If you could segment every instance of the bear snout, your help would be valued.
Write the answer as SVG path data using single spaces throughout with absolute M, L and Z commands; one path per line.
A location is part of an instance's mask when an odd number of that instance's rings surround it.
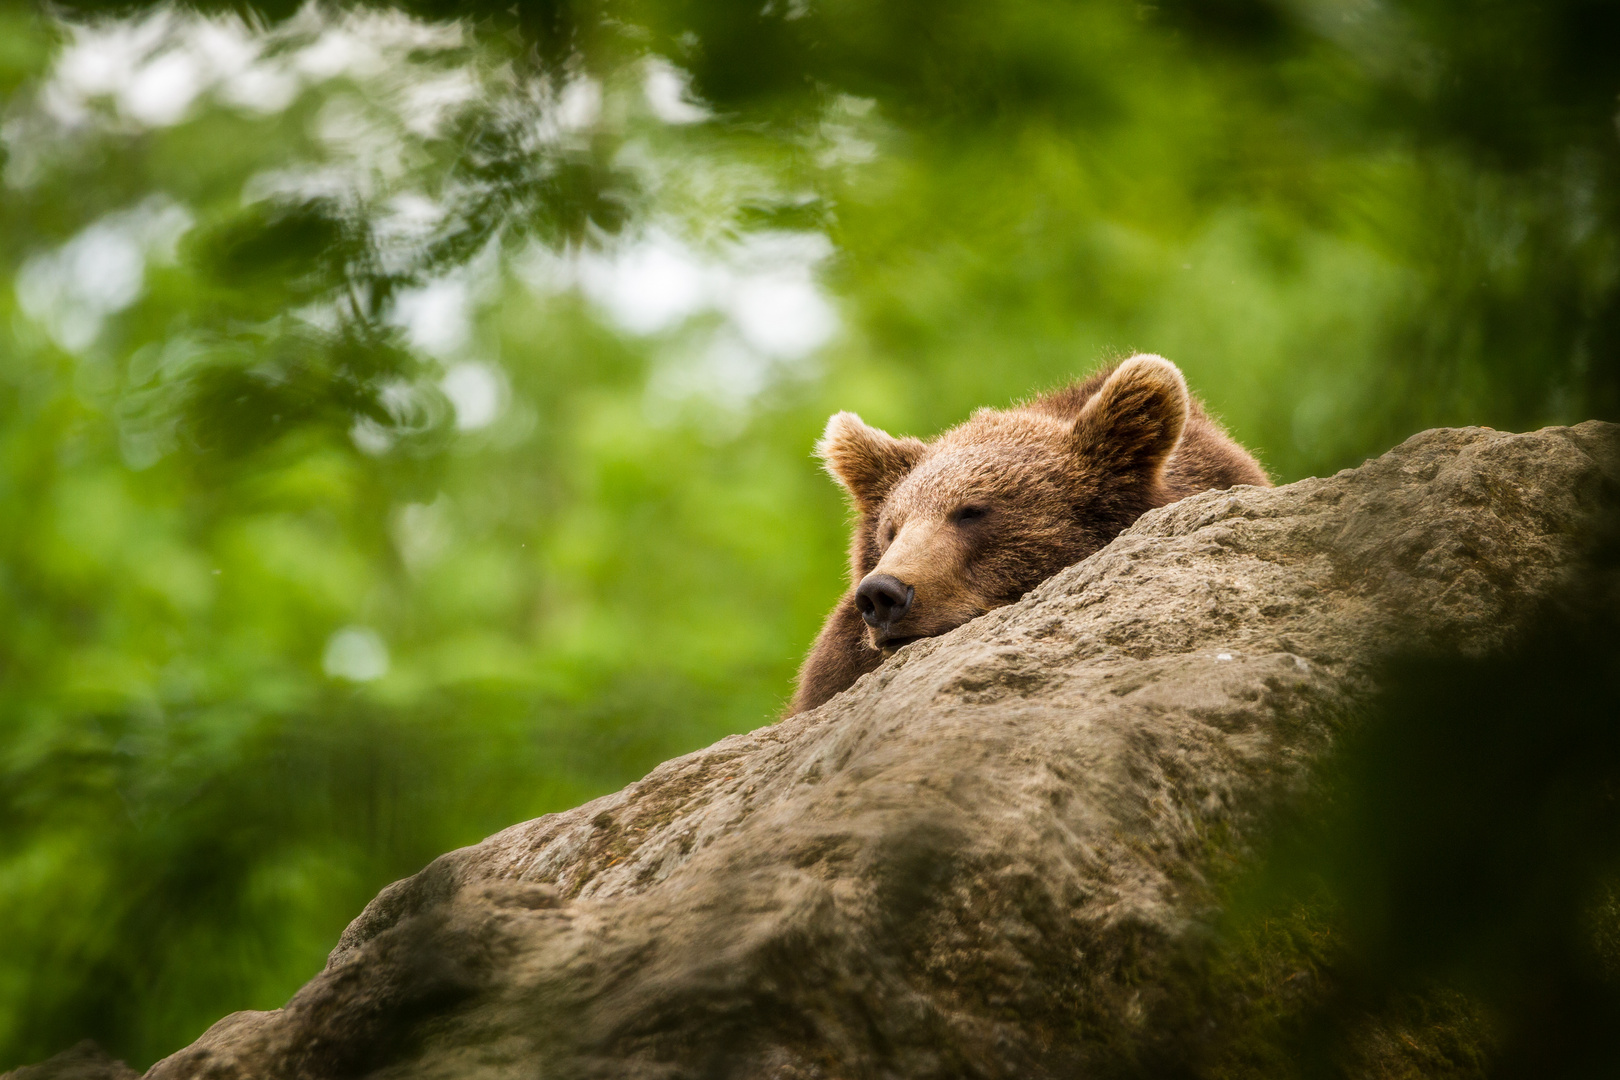
M 866 576 L 857 587 L 855 595 L 856 606 L 866 624 L 874 629 L 886 633 L 910 611 L 915 592 L 913 587 L 888 574 L 873 573 Z

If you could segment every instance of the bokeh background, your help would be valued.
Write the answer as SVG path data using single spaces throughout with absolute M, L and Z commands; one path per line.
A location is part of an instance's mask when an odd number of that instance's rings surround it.
M 44 6 L 0 2 L 0 1069 L 44 1057 L 88 1035 L 141 1067 L 188 1042 L 226 1011 L 277 1006 L 318 969 L 346 923 L 380 887 L 452 847 L 622 786 L 661 760 L 774 719 L 822 616 L 843 586 L 844 506 L 809 451 L 828 413 L 846 407 L 892 432 L 925 435 L 1139 349 L 1170 356 L 1204 400 L 1283 482 L 1352 466 L 1429 425 L 1482 424 L 1513 430 L 1620 414 L 1614 363 L 1620 346 L 1620 12 L 1599 0 L 1449 4 L 1434 0 L 940 0 L 552 0 L 531 4 Z

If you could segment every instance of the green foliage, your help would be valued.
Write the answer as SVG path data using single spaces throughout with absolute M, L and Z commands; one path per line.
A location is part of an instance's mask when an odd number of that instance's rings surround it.
M 316 970 L 344 924 L 382 884 L 494 829 L 610 791 L 667 757 L 772 720 L 843 573 L 843 509 L 808 452 L 828 412 L 851 407 L 882 427 L 921 435 L 1066 379 L 1131 348 L 1163 352 L 1281 481 L 1338 469 L 1437 422 L 1526 428 L 1620 410 L 1613 368 L 1620 314 L 1613 59 L 1597 48 L 1606 15 L 1572 0 L 1475 20 L 1423 1 L 1352 12 L 1323 3 L 727 4 L 644 2 L 293 9 L 71 7 L 67 19 L 0 4 L 0 521 L 0 984 L 0 1068 L 41 1057 L 88 1035 L 141 1064 L 179 1047 L 227 1010 L 275 1007 Z

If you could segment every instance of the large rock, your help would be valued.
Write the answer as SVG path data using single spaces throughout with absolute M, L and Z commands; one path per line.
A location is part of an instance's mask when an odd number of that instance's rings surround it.
M 1123 1069 L 1170 1075 L 1219 1036 L 1206 954 L 1218 878 L 1262 839 L 1270 813 L 1308 788 L 1304 781 L 1388 649 L 1418 644 L 1481 652 L 1499 644 L 1572 563 L 1584 523 L 1620 477 L 1615 427 L 1592 423 L 1516 436 L 1482 429 L 1427 431 L 1361 468 L 1280 488 L 1210 492 L 1148 514 L 1101 553 L 1059 574 L 1021 601 L 901 653 L 826 706 L 662 765 L 642 781 L 577 809 L 515 826 L 389 887 L 350 925 L 324 970 L 281 1011 L 232 1015 L 147 1074 L 154 1078 L 403 1077 L 911 1077 L 1093 1075 Z

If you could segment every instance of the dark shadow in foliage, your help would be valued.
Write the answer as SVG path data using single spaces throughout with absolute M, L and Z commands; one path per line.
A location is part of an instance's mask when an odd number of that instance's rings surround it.
M 1620 970 L 1614 945 L 1620 938 L 1620 569 L 1620 530 L 1610 526 L 1595 544 L 1589 563 L 1510 646 L 1490 654 L 1401 656 L 1388 662 L 1377 683 L 1383 688 L 1323 774 L 1324 816 L 1284 833 L 1266 871 L 1265 902 L 1235 924 L 1242 934 L 1286 911 L 1313 911 L 1334 944 L 1323 955 L 1328 991 L 1281 1026 L 1289 1067 L 1262 1075 L 1340 1076 L 1353 1072 L 1346 1063 L 1378 1056 L 1367 1025 L 1426 1032 L 1401 1054 L 1431 1075 L 1484 1075 L 1506 1079 L 1611 1076 L 1620 1065 Z
M 1160 0 L 1151 8 L 1156 18 L 1169 27 L 1197 41 L 1229 48 L 1256 56 L 1276 56 L 1303 45 L 1302 29 L 1284 4 L 1261 0 Z
M 592 234 L 617 235 L 630 219 L 638 194 L 632 174 L 609 163 L 614 148 L 606 138 L 589 149 L 561 151 L 535 143 L 534 116 L 524 111 L 509 113 L 471 113 L 452 136 L 460 151 L 448 175 L 457 192 L 456 213 L 430 242 L 420 262 L 425 273 L 465 263 L 493 240 L 535 238 L 553 247 L 582 245 Z
M 366 333 L 363 324 L 344 333 L 330 334 L 296 329 L 262 342 L 218 342 L 209 362 L 196 369 L 183 393 L 181 428 L 198 466 L 206 469 L 213 459 L 233 460 L 269 446 L 288 433 L 313 427 L 327 429 L 332 437 L 344 439 L 356 418 L 371 422 L 382 437 L 420 453 L 440 449 L 450 436 L 448 404 L 435 386 L 420 377 L 423 364 L 382 334 Z
M 195 266 L 223 288 L 223 297 L 258 308 L 241 314 L 266 319 L 285 310 L 289 303 L 307 302 L 341 285 L 346 267 L 355 260 L 360 243 L 354 224 L 330 204 L 317 200 L 296 203 L 265 201 L 248 204 L 239 214 L 202 233 L 188 245 Z

